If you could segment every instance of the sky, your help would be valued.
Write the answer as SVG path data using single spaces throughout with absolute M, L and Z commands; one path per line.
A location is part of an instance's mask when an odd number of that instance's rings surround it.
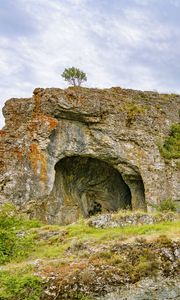
M 84 71 L 87 75 L 88 80 L 85 86 L 89 87 L 106 88 L 114 86 L 144 90 L 155 90 L 161 92 L 180 93 L 180 0 L 0 0 L 0 111 L 6 99 L 22 97 L 31 97 L 33 90 L 37 87 L 52 87 L 67 88 L 67 83 L 60 77 L 65 68 L 74 66 Z M 3 116 L 0 112 L 0 129 L 4 124 Z

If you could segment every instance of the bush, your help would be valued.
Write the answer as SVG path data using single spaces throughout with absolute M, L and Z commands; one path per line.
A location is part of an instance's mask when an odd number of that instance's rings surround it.
M 30 300 L 39 300 L 42 294 L 43 290 L 43 284 L 42 280 L 38 276 L 32 275 L 23 275 L 17 274 L 13 275 L 6 272 L 1 272 L 0 275 L 0 299 L 3 300 L 25 300 L 23 299 Z
M 171 199 L 166 199 L 162 201 L 161 201 L 157 209 L 162 212 L 165 212 L 170 211 L 175 212 L 177 210 L 176 203 Z
M 165 141 L 163 145 L 164 146 L 160 146 L 160 151 L 163 157 L 167 158 L 168 159 L 175 158 L 173 159 L 180 158 L 180 124 L 174 124 L 171 126 L 171 130 L 169 136 Z
M 1 207 L 0 212 L 0 264 L 8 262 L 12 259 L 17 258 L 23 258 L 32 250 L 33 246 L 33 242 L 34 236 L 24 230 L 34 227 L 38 227 L 39 225 L 38 221 L 31 221 L 27 220 L 23 217 L 17 213 L 16 209 L 10 204 L 6 204 Z
M 39 221 L 35 219 L 31 220 L 27 219 L 26 216 L 24 216 L 18 212 L 15 206 L 9 203 L 6 203 L 0 207 L 0 229 L 9 229 L 18 230 L 34 228 L 40 227 L 41 225 Z

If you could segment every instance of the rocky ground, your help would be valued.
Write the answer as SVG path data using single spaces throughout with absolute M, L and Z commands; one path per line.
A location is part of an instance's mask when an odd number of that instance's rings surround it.
M 137 283 L 128 285 L 125 287 L 116 292 L 108 294 L 104 297 L 99 298 L 99 300 L 153 300 L 161 300 L 180 299 L 180 281 L 178 280 L 161 277 L 153 279 L 152 278 L 148 278 L 141 280 Z
M 131 211 L 120 211 L 119 213 L 111 214 L 113 213 L 108 213 L 104 214 L 96 215 L 95 216 L 90 218 L 87 222 L 88 225 L 97 228 L 107 228 L 124 227 L 132 225 L 153 224 L 154 224 L 166 221 L 173 221 L 179 216 L 177 216 L 173 213 L 172 212 L 151 214 L 140 211 L 134 212 L 133 215 Z
M 52 261 L 45 265 L 43 263 L 38 266 L 37 274 L 44 279 L 48 279 L 48 285 L 45 291 L 44 299 L 53 299 L 52 296 L 56 296 L 59 299 L 85 299 L 108 299 L 140 299 L 176 299 L 180 296 L 178 286 L 177 278 L 178 270 L 178 260 L 180 256 L 179 246 L 179 242 L 168 239 L 164 235 L 150 241 L 142 238 L 136 238 L 134 242 L 111 241 L 111 243 L 92 246 L 75 242 L 71 246 L 67 251 L 67 256 L 74 258 L 68 262 Z M 115 294 L 114 290 L 121 290 Z M 101 294 L 102 298 L 98 298 Z
M 56 300 L 74 299 L 85 300 L 142 300 L 155 299 L 159 300 L 180 299 L 180 293 L 178 284 L 180 249 L 178 216 L 174 213 L 159 213 L 155 214 L 120 212 L 115 214 L 101 215 L 66 226 L 29 224 L 23 225 L 15 232 L 20 246 L 15 256 L 0 265 L 0 300 L 11 300 Z M 111 226 L 108 220 L 116 220 L 116 226 Z M 21 247 L 21 240 L 28 236 L 29 241 L 24 241 Z M 4 222 L 0 222 L 1 227 Z

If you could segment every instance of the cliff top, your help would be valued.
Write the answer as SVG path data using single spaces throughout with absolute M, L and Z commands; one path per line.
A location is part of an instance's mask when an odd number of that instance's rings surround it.
M 43 114 L 57 118 L 74 118 L 80 121 L 85 121 L 85 117 L 89 123 L 97 122 L 108 114 L 116 114 L 125 113 L 128 117 L 133 119 L 137 116 L 149 116 L 161 119 L 162 117 L 166 116 L 176 122 L 178 122 L 178 111 L 180 108 L 180 95 L 174 94 L 160 94 L 156 92 L 148 91 L 144 92 L 136 90 L 127 89 L 123 89 L 119 87 L 113 87 L 109 89 L 102 89 L 78 87 L 70 87 L 66 89 L 54 88 L 36 88 L 33 93 L 33 97 L 29 98 L 14 98 L 7 100 L 3 109 L 3 114 L 6 121 L 5 131 L 9 126 L 16 129 L 23 123 L 33 118 L 35 114 Z

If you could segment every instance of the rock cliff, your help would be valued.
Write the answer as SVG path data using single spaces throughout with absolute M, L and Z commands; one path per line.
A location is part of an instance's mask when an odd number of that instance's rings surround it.
M 100 89 L 76 88 L 63 89 L 54 88 L 43 89 L 39 88 L 35 89 L 32 98 L 24 99 L 9 99 L 2 110 L 7 124 L 0 132 L 0 203 L 12 202 L 20 209 L 28 212 L 32 216 L 37 216 L 49 223 L 67 224 L 76 220 L 81 215 L 87 217 L 98 212 L 114 211 L 123 208 L 151 210 L 164 199 L 170 198 L 177 202 L 180 198 L 178 189 L 179 171 L 179 164 L 178 159 L 166 159 L 161 155 L 158 145 L 162 145 L 170 132 L 171 125 L 179 123 L 180 96 L 176 95 L 159 94 L 155 92 L 145 92 L 116 88 L 100 90 Z

